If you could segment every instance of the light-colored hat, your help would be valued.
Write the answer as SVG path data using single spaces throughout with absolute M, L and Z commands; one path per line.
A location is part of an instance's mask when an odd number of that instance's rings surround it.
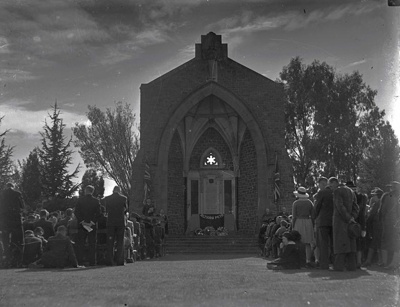
M 296 192 L 295 190 L 294 192 L 293 192 L 296 197 L 301 198 L 307 198 L 309 197 L 309 193 L 308 195 L 306 188 L 302 187 L 299 187 Z

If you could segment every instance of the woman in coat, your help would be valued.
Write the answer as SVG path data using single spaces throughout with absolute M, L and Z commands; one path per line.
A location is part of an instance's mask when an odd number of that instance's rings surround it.
M 305 245 L 306 253 L 306 267 L 312 267 L 311 262 L 311 258 L 312 254 L 311 245 L 314 241 L 314 217 L 315 219 L 314 207 L 312 201 L 308 199 L 309 195 L 304 187 L 299 187 L 294 193 L 298 199 L 293 203 L 292 211 L 293 225 L 292 229 L 297 231 L 301 234 L 302 241 Z

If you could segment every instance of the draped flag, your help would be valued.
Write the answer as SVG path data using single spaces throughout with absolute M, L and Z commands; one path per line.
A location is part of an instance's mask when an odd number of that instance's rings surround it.
M 144 197 L 143 202 L 144 206 L 146 204 L 146 200 L 150 197 L 151 187 L 151 182 L 150 167 L 146 160 L 145 164 L 144 177 Z
M 281 197 L 280 184 L 281 184 L 280 177 L 278 162 L 278 156 L 276 152 L 275 170 L 274 175 L 274 201 L 276 204 Z

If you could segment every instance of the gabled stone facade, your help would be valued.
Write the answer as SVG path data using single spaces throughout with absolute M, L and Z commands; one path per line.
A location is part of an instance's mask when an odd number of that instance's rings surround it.
M 273 196 L 275 161 L 277 154 L 280 174 L 282 198 L 278 205 L 291 207 L 293 189 L 291 164 L 285 150 L 284 135 L 285 128 L 284 119 L 283 89 L 281 85 L 238 63 L 228 57 L 228 45 L 221 42 L 221 36 L 211 32 L 201 37 L 201 44 L 196 44 L 195 58 L 147 84 L 141 85 L 141 150 L 136 160 L 135 179 L 135 193 L 131 206 L 133 210 L 140 212 L 143 200 L 143 184 L 144 160 L 150 165 L 152 181 L 151 197 L 158 209 L 164 209 L 169 217 L 171 233 L 185 233 L 188 217 L 192 214 L 215 210 L 223 214 L 234 213 L 239 232 L 254 234 L 258 229 L 258 223 L 266 207 L 277 210 L 273 201 Z M 210 199 L 218 204 L 210 209 L 206 203 Z M 212 186 L 215 179 L 217 186 Z

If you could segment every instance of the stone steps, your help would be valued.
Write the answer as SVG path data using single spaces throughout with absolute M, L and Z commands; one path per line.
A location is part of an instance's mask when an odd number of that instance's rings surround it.
M 241 235 L 215 236 L 196 236 L 170 235 L 167 239 L 166 249 L 167 253 L 174 254 L 178 253 L 197 254 L 229 253 L 238 254 L 254 254 L 258 252 L 257 238 L 255 237 Z

